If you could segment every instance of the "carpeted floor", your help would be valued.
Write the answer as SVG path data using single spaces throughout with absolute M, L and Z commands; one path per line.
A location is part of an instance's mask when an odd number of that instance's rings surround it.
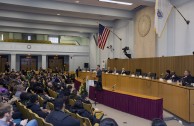
M 105 115 L 104 118 L 109 117 L 115 119 L 119 126 L 151 126 L 151 121 L 149 120 L 144 119 L 127 113 L 119 111 L 115 109 L 105 106 L 101 104 L 97 104 L 96 107 L 93 103 L 93 107 L 95 108 L 99 108 L 97 109 L 104 111 Z M 175 117 L 171 114 L 165 111 L 164 110 L 163 115 L 164 119 L 167 125 L 168 126 L 184 126 L 180 123 L 184 123 L 183 122 L 179 122 L 179 121 L 177 118 L 175 121 Z M 194 126 L 193 124 L 185 124 L 183 125 L 186 126 Z

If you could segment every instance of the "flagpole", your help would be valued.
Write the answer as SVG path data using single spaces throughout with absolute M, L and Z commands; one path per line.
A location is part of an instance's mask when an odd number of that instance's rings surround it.
M 111 32 L 121 41 L 123 40 L 116 34 L 112 31 L 110 29 L 110 33 Z
M 110 32 L 111 32 L 121 41 L 123 40 L 116 34 L 111 30 L 109 28 Z M 97 22 L 99 26 L 99 24 L 101 23 Z M 105 27 L 106 27 L 106 26 L 105 25 Z

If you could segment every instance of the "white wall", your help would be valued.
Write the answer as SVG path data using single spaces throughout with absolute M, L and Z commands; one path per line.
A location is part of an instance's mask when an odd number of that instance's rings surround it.
M 69 71 L 75 71 L 79 65 L 82 70 L 84 67 L 84 63 L 89 63 L 89 67 L 90 67 L 89 58 L 89 56 L 82 56 L 73 55 L 69 56 Z
M 5 53 L 9 54 L 13 53 L 18 54 L 36 54 L 57 55 L 73 54 L 78 55 L 89 55 L 89 46 L 74 46 L 68 45 L 68 46 L 56 44 L 41 44 L 23 43 L 19 43 L 5 42 L 1 42 L 0 51 L 0 53 Z M 31 46 L 31 48 L 26 48 L 29 46 Z
M 188 55 L 192 55 L 192 53 L 194 50 L 194 34 L 193 36 L 194 30 L 194 18 L 193 14 L 194 10 L 194 1 L 192 0 L 188 0 L 179 5 L 177 2 L 177 5 L 176 5 L 180 12 L 184 15 L 186 19 L 190 20 L 190 24 L 188 26 L 186 23 L 178 12 L 174 9 L 173 9 L 171 14 L 166 25 L 161 37 L 159 39 L 158 37 L 157 46 L 157 56 L 169 56 Z M 176 4 L 176 2 L 175 0 L 173 4 Z
M 130 53 L 134 54 L 133 53 L 134 43 L 134 22 L 130 20 L 119 20 L 115 22 L 114 30 L 115 34 L 116 34 L 122 39 L 121 41 L 117 38 L 118 37 L 114 35 L 113 38 L 114 42 L 113 43 L 115 51 L 114 52 L 114 58 L 127 58 L 124 54 L 122 48 L 125 48 L 123 47 L 128 46 L 130 49 Z
M 123 49 L 125 46 L 129 46 L 130 50 L 129 54 L 130 53 L 133 55 L 134 36 L 134 22 L 131 20 L 119 20 L 115 21 L 115 24 L 113 28 L 110 28 L 112 32 L 113 31 L 116 34 L 123 40 L 120 41 L 111 31 L 110 33 L 105 46 L 104 50 L 102 50 L 97 47 L 93 38 L 93 35 L 91 35 L 90 40 L 90 64 L 91 68 L 96 68 L 96 65 L 101 65 L 103 60 L 106 61 L 107 61 L 108 58 L 127 58 L 123 53 L 122 47 Z M 107 46 L 109 46 L 112 45 L 114 50 L 108 49 Z

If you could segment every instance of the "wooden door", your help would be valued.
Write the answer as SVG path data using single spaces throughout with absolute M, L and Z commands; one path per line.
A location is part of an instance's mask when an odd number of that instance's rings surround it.
M 49 56 L 48 59 L 48 68 L 53 69 L 51 70 L 55 72 L 57 67 L 58 71 L 64 71 L 64 57 L 62 56 Z
M 38 62 L 38 57 L 36 56 L 24 57 L 26 56 L 21 56 L 20 59 L 20 70 L 25 70 L 29 71 L 32 70 L 37 70 Z
M 5 72 L 5 65 L 8 60 L 8 56 L 6 55 L 1 55 L 0 58 L 0 72 Z

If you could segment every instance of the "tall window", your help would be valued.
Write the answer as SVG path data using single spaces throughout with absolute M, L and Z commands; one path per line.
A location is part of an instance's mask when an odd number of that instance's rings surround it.
M 52 42 L 50 43 L 58 44 L 59 42 L 59 37 L 57 36 L 50 36 L 49 35 L 48 40 Z
M 0 41 L 1 40 L 4 40 L 4 37 L 2 32 L 1 37 Z
M 28 40 L 31 40 L 31 35 L 28 35 Z

